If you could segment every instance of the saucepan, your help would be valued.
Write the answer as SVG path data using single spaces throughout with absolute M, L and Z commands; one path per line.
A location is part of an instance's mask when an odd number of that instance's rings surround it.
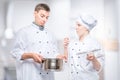
M 63 67 L 63 60 L 58 58 L 44 58 L 42 62 L 42 68 L 46 71 L 61 71 Z

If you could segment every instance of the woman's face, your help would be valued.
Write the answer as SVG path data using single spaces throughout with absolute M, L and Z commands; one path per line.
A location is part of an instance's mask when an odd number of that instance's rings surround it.
M 80 24 L 81 23 L 76 22 L 76 32 L 78 36 L 80 36 L 84 35 L 85 32 L 88 31 L 87 28 Z

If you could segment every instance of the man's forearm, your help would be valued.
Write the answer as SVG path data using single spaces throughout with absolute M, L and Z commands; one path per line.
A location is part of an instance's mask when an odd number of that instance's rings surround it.
M 24 53 L 21 58 L 21 60 L 32 58 L 32 53 Z

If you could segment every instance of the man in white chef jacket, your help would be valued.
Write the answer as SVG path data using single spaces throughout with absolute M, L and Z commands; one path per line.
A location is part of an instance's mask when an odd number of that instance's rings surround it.
M 89 32 L 96 26 L 97 22 L 97 21 L 93 16 L 89 15 L 81 15 L 76 21 L 76 32 L 78 36 L 78 39 L 70 40 L 69 38 L 65 38 L 64 41 L 64 52 L 68 58 L 68 62 L 70 67 L 70 70 L 71 80 L 99 80 L 99 76 L 98 73 L 102 70 L 104 63 L 104 52 L 101 46 L 97 40 L 90 36 Z
M 43 58 L 56 58 L 58 55 L 58 50 L 56 45 L 56 41 L 55 39 L 50 32 L 47 31 L 45 27 L 45 24 L 48 19 L 50 10 L 49 6 L 46 4 L 43 3 L 36 5 L 34 12 L 34 17 L 35 19 L 33 23 L 25 27 L 18 31 L 18 33 L 16 35 L 15 41 L 15 45 L 12 51 L 11 50 L 12 55 L 16 60 L 17 61 L 16 64 L 17 80 L 54 80 L 54 77 L 52 72 L 48 72 L 43 70 L 41 64 Z M 61 57 L 60 54 L 59 57 Z

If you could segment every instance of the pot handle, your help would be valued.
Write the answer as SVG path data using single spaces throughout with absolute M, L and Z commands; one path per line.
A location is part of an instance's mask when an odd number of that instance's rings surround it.
M 42 59 L 41 68 L 43 68 L 44 64 L 45 58 Z
M 46 59 L 44 58 L 43 58 L 42 61 L 43 64 Z

